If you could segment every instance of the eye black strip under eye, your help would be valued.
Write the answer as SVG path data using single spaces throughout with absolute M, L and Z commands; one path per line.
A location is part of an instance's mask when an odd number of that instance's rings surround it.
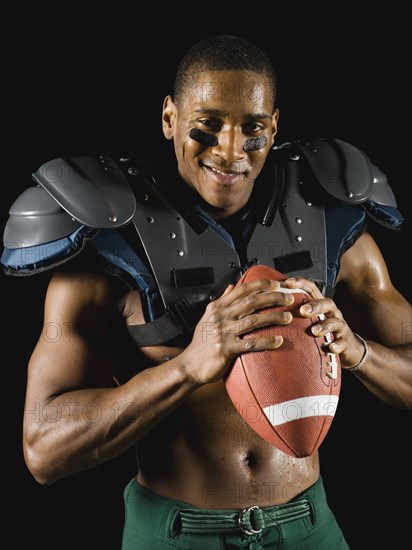
M 262 135 L 257 137 L 245 140 L 243 147 L 244 151 L 247 152 L 258 150 L 264 148 L 267 144 L 267 140 L 266 136 Z
M 217 145 L 218 141 L 216 137 L 201 130 L 197 128 L 192 128 L 189 133 L 189 137 L 199 143 L 208 147 L 213 147 Z

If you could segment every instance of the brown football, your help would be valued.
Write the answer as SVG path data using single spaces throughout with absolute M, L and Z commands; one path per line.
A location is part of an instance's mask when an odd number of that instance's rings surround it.
M 302 289 L 280 288 L 281 292 L 293 293 L 295 300 L 291 306 L 277 306 L 278 309 L 291 312 L 294 318 L 288 326 L 273 326 L 257 329 L 245 335 L 244 338 L 255 338 L 261 335 L 283 335 L 284 343 L 276 350 L 254 351 L 244 353 L 239 356 L 225 378 L 226 389 L 233 403 L 243 418 L 261 437 L 280 450 L 294 457 L 305 457 L 311 455 L 322 443 L 331 425 L 338 404 L 341 382 L 341 372 L 339 356 L 331 352 L 325 345 L 333 340 L 332 334 L 319 338 L 313 336 L 309 328 L 319 321 L 319 316 L 307 318 L 300 316 L 299 307 L 310 300 L 310 296 Z M 248 269 L 237 283 L 238 285 L 260 279 L 283 280 L 287 277 L 270 266 L 256 265 Z

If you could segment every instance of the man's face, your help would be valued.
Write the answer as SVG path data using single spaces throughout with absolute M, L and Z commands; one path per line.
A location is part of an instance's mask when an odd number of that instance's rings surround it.
M 245 205 L 251 194 L 254 182 L 262 168 L 269 151 L 273 144 L 277 129 L 278 111 L 273 111 L 273 99 L 267 77 L 254 72 L 242 71 L 210 71 L 201 73 L 190 90 L 183 98 L 178 108 L 169 95 L 165 100 L 163 111 L 163 131 L 167 139 L 173 139 L 179 174 L 186 183 L 198 192 L 201 197 L 210 205 L 212 214 L 217 218 L 233 214 Z M 213 145 L 202 144 L 188 135 L 194 128 L 210 136 L 207 141 Z

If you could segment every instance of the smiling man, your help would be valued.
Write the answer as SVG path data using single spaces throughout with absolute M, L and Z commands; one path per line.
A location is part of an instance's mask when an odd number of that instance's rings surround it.
M 278 111 L 275 107 L 275 94 L 276 86 L 275 75 L 267 66 L 260 75 L 248 70 L 207 70 L 206 66 L 196 66 L 191 69 L 190 81 L 187 74 L 179 74 L 175 90 L 175 102 L 170 95 L 165 99 L 163 113 L 163 130 L 167 139 L 173 139 L 179 174 L 188 185 L 195 189 L 213 212 L 214 219 L 229 216 L 245 206 L 252 192 L 254 181 L 261 170 L 274 140 L 277 130 Z
M 279 291 L 281 283 L 266 279 L 235 286 L 242 273 L 255 262 L 274 266 L 291 277 L 283 285 L 308 291 L 313 301 L 300 309 L 303 316 L 319 315 L 322 319 L 312 330 L 314 339 L 334 334 L 329 350 L 339 356 L 344 376 L 356 376 L 366 388 L 391 407 L 410 408 L 410 340 L 401 327 L 410 322 L 411 306 L 392 285 L 382 254 L 366 229 L 365 212 L 391 228 L 403 222 L 385 177 L 360 149 L 340 140 L 318 139 L 307 144 L 289 143 L 273 148 L 279 115 L 276 105 L 276 74 L 267 56 L 254 45 L 238 37 L 222 35 L 203 40 L 189 49 L 178 68 L 174 90 L 163 102 L 163 135 L 173 142 L 177 165 L 168 182 L 160 182 L 148 167 L 127 158 L 87 157 L 53 159 L 33 174 L 37 186 L 29 188 L 14 202 L 5 232 L 5 250 L 1 259 L 7 273 L 30 275 L 48 268 L 53 270 L 45 302 L 44 327 L 60 327 L 59 339 L 40 338 L 30 358 L 25 409 L 59 412 L 51 420 L 49 414 L 25 415 L 24 449 L 27 466 L 39 483 L 47 484 L 105 462 L 136 445 L 138 471 L 125 489 L 125 521 L 122 544 L 123 550 L 248 548 L 257 549 L 343 550 L 349 548 L 325 497 L 317 452 L 295 460 L 261 438 L 241 416 L 226 393 L 224 377 L 241 352 L 282 348 L 282 337 L 241 338 L 255 328 L 291 323 L 291 314 L 271 307 L 291 304 L 291 294 Z M 332 299 L 335 287 L 339 288 L 339 304 Z

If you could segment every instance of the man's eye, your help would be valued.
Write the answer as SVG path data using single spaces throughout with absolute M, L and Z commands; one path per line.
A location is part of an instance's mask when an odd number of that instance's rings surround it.
M 202 119 L 198 121 L 204 126 L 210 130 L 215 131 L 219 131 L 221 128 L 221 124 L 220 122 L 213 119 Z
M 258 124 L 254 122 L 251 122 L 244 125 L 243 125 L 242 129 L 244 133 L 249 134 L 253 134 L 262 130 L 262 127 Z

